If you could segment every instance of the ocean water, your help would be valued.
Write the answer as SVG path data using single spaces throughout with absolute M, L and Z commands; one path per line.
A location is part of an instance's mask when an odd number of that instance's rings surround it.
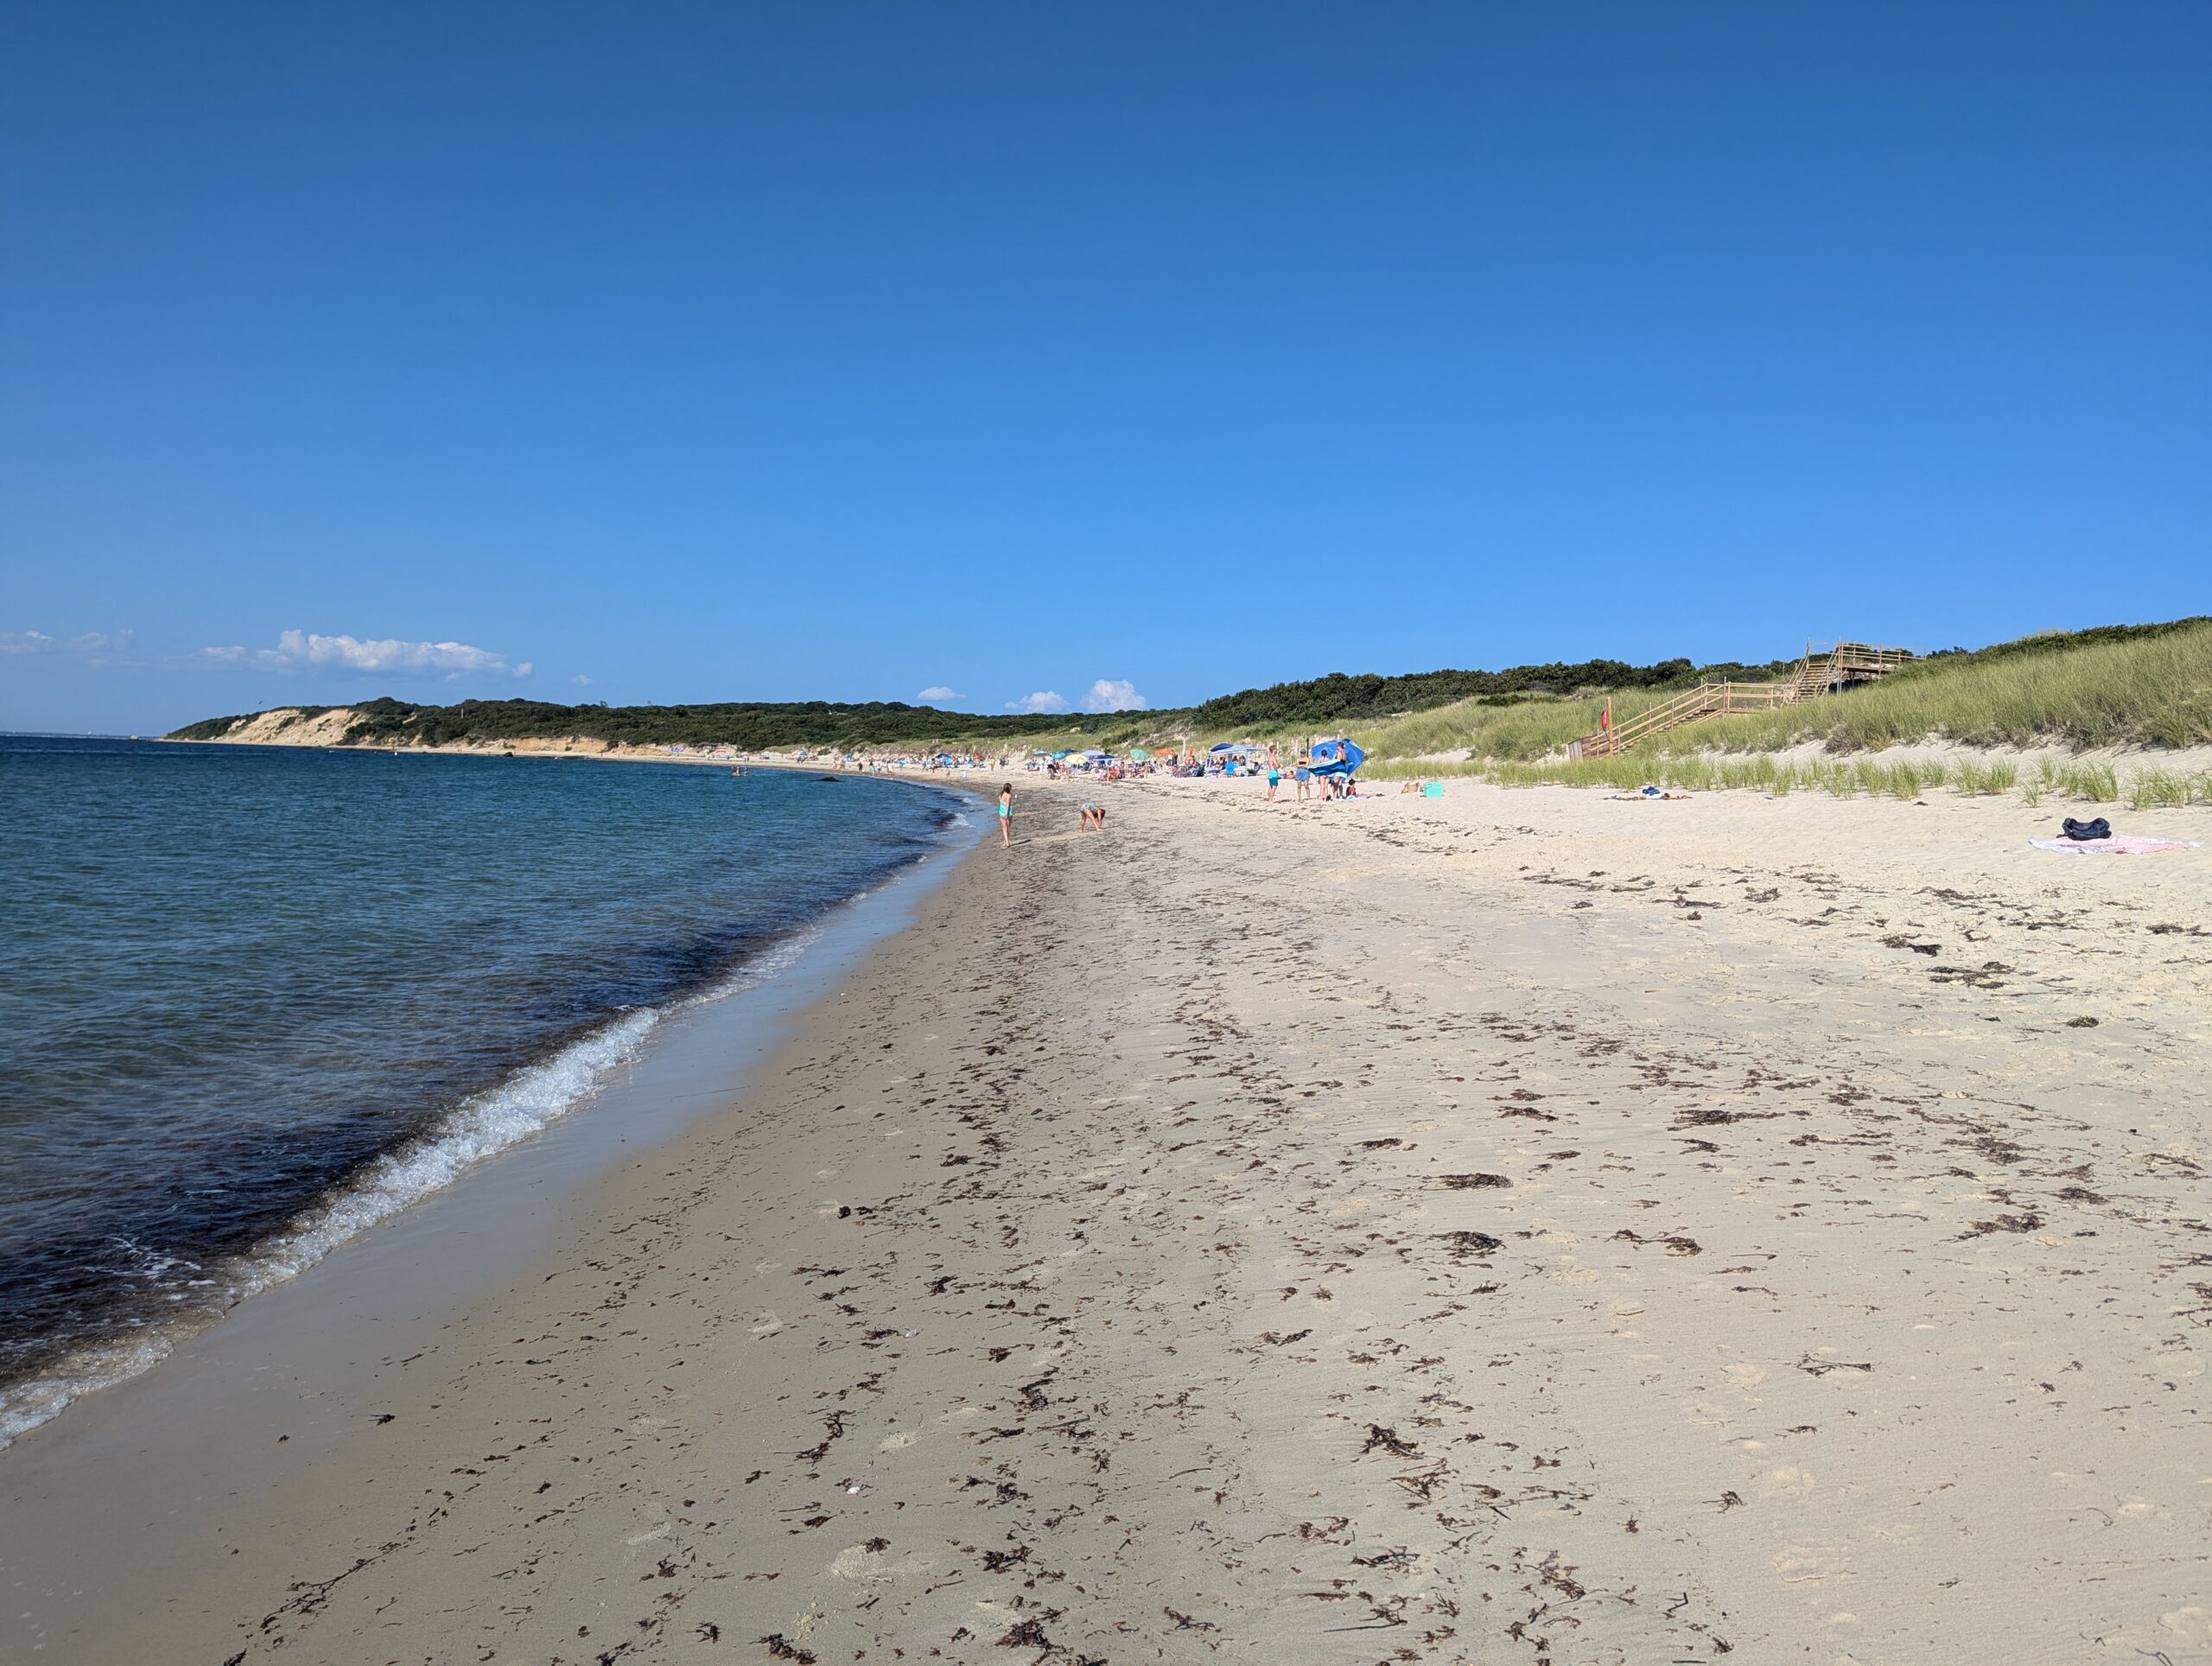
M 953 795 L 887 780 L 696 767 L 0 736 L 0 1444 L 52 1415 L 79 1391 L 142 1370 L 189 1332 L 581 1103 L 671 1009 L 769 976 L 802 949 L 818 915 L 965 835 Z

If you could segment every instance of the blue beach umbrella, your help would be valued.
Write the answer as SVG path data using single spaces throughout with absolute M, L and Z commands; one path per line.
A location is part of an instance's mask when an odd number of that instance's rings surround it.
M 1350 739 L 1323 740 L 1313 746 L 1311 752 L 1313 773 L 1318 774 L 1352 774 L 1364 762 L 1364 752 Z

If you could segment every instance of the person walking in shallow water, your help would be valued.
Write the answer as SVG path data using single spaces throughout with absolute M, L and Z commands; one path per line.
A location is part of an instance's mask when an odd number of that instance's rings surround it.
M 1010 847 L 1011 840 L 1010 832 L 1013 811 L 1013 788 L 1010 783 L 1002 786 L 996 808 L 1001 827 L 1002 849 Z

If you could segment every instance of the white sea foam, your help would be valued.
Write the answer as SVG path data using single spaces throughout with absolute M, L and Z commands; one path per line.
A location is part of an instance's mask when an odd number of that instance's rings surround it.
M 466 1100 L 435 1130 L 377 1159 L 345 1189 L 312 1210 L 291 1229 L 258 1245 L 232 1287 L 234 1302 L 295 1276 L 368 1227 L 451 1183 L 463 1170 L 533 1134 L 590 1096 L 607 1070 L 632 1057 L 661 1017 L 654 1008 L 632 1011 L 539 1064 L 520 1071 L 495 1088 Z

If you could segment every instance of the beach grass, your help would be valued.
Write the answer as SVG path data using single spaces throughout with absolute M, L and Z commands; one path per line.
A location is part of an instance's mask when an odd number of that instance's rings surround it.
M 1558 785 L 1634 792 L 1648 785 L 1667 791 L 1711 792 L 1753 789 L 1780 798 L 1802 788 L 1838 798 L 1877 797 L 1913 802 L 1938 789 L 1966 797 L 2016 796 L 2024 805 L 2036 807 L 2047 797 L 2100 804 L 2126 803 L 2134 810 L 2212 803 L 2212 771 L 2189 774 L 2155 767 L 2123 774 L 2109 763 L 2042 760 L 2023 771 L 2013 760 L 1814 759 L 1789 761 L 1769 755 L 1655 754 L 1576 760 L 1383 760 L 1362 772 L 1364 778 L 1391 780 L 1472 779 L 1506 787 Z
M 2165 626 L 2023 639 L 1973 654 L 1948 654 L 1917 662 L 1877 684 L 1768 712 L 1733 715 L 1683 727 L 1627 755 L 1566 761 L 1567 742 L 1594 732 L 1607 699 L 1599 693 L 1464 702 L 1378 722 L 1357 734 L 1370 754 L 1368 773 L 1389 779 L 1463 775 L 1510 786 L 1557 784 L 1633 791 L 1647 784 L 1674 791 L 1761 790 L 1778 796 L 1799 789 L 1913 801 L 1938 788 L 1970 797 L 2015 796 L 2031 808 L 2048 798 L 2141 809 L 2212 802 L 2212 777 L 2147 763 L 2125 769 L 2107 760 L 2062 756 L 2024 762 L 2005 757 L 1885 760 L 1866 754 L 1910 745 L 2024 748 L 2178 747 L 2212 742 L 2212 620 L 2190 620 Z M 1622 723 L 1670 696 L 1666 691 L 1630 690 L 1611 696 L 1613 721 Z
M 1966 796 L 1997 796 L 2011 792 L 2018 779 L 2018 765 L 2010 760 L 1980 760 L 1967 759 L 1959 761 L 1953 773 L 1951 784 L 1955 791 Z
M 2188 804 L 2191 796 L 2191 782 L 2177 773 L 2161 769 L 2149 769 L 2137 773 L 2129 779 L 2126 789 L 2127 801 L 2131 808 L 2139 810 L 2154 807 L 2181 807 Z
M 2116 803 L 2122 798 L 2115 769 L 2108 764 L 2082 760 L 2046 765 L 2045 775 L 2048 784 L 2059 796 L 2095 803 Z
M 1632 756 L 1698 752 L 1760 753 L 1818 744 L 1829 753 L 1855 753 L 1934 741 L 1982 747 L 2058 746 L 2073 750 L 2119 746 L 2177 747 L 2212 742 L 2212 621 L 2188 621 L 2160 634 L 2081 643 L 2032 638 L 1980 654 L 1939 657 L 1915 663 L 1877 684 L 1770 711 L 1712 719 L 1669 734 Z M 1584 696 L 1460 703 L 1364 726 L 1357 736 L 1376 760 L 1455 754 L 1501 761 L 1538 761 L 1596 730 L 1605 696 Z M 1612 696 L 1614 722 L 1624 722 L 1670 696 L 1666 691 L 1631 690 Z

